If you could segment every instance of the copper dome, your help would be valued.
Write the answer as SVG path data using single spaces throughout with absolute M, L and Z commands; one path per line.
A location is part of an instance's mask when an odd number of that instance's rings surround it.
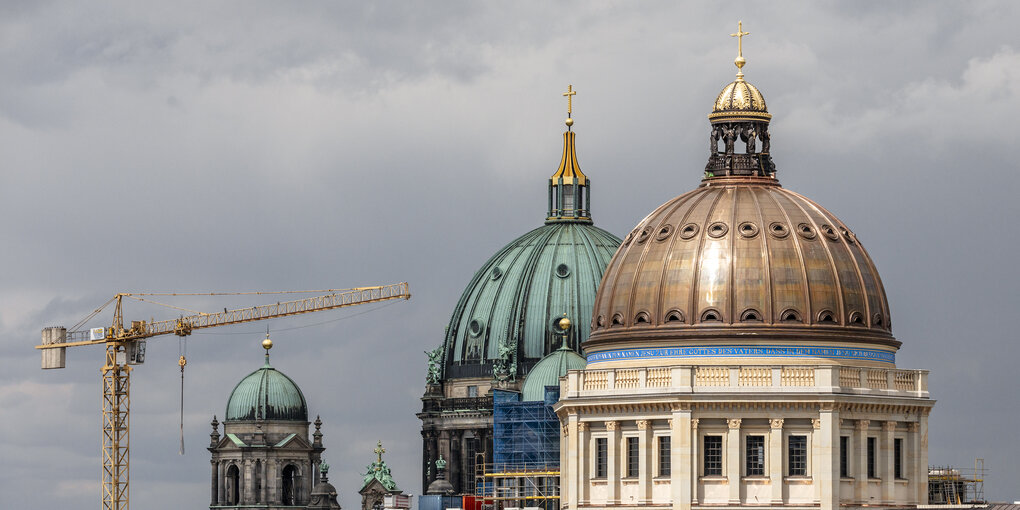
M 876 268 L 855 235 L 842 221 L 806 197 L 785 189 L 771 178 L 734 177 L 709 179 L 699 188 L 668 201 L 645 218 L 626 238 L 607 268 L 595 303 L 590 343 L 627 337 L 635 339 L 738 336 L 760 334 L 871 342 L 898 347 L 890 331 L 888 303 Z
M 748 351 L 747 355 L 817 357 L 891 362 L 900 343 L 892 336 L 886 295 L 874 264 L 852 231 L 839 219 L 808 198 L 780 186 L 771 154 L 768 115 L 762 95 L 738 74 L 737 80 L 726 87 L 716 100 L 712 116 L 709 159 L 701 186 L 660 206 L 640 222 L 627 237 L 606 268 L 595 302 L 590 339 L 584 344 L 589 362 L 616 359 L 700 356 L 694 345 L 775 347 L 794 351 Z

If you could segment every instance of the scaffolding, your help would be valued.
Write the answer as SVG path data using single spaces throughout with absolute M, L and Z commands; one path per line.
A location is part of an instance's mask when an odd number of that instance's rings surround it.
M 986 503 L 984 495 L 984 480 L 986 473 L 984 466 L 984 459 L 975 459 L 975 464 L 973 470 L 961 469 L 951 466 L 930 466 L 928 477 L 928 494 L 929 504 L 938 505 L 942 504 L 949 505 L 982 504 Z
M 525 464 L 521 465 L 513 465 L 479 464 L 477 476 L 484 481 L 476 485 L 476 498 L 492 503 L 492 510 L 500 510 L 512 508 L 540 508 L 544 510 L 558 510 L 560 495 L 559 491 L 560 481 L 559 477 L 560 473 L 558 465 Z
M 498 390 L 494 391 L 493 408 L 493 461 L 496 466 L 504 465 L 511 466 L 535 465 L 554 466 L 558 469 L 560 449 L 559 436 L 559 419 L 552 410 L 550 399 L 555 403 L 558 398 L 558 387 L 554 391 L 550 388 L 545 401 L 521 402 L 519 393 Z
M 493 392 L 493 462 L 476 464 L 476 497 L 491 502 L 493 510 L 513 508 L 540 508 L 544 510 L 557 510 L 559 506 L 560 473 L 559 469 L 560 439 L 559 419 L 552 410 L 552 404 L 558 400 L 559 387 L 547 387 L 544 401 L 520 402 L 520 393 L 497 390 Z

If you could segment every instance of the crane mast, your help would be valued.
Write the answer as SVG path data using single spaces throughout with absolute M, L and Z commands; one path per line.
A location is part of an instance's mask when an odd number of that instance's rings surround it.
M 110 328 L 97 328 L 68 332 L 64 327 L 50 327 L 42 330 L 42 344 L 35 347 L 41 350 L 43 369 L 65 368 L 66 347 L 104 344 L 106 352 L 105 363 L 102 368 L 103 388 L 102 414 L 103 418 L 103 463 L 102 494 L 103 510 L 127 510 L 129 505 L 130 380 L 132 366 L 144 362 L 145 339 L 162 335 L 188 336 L 197 330 L 329 310 L 389 300 L 410 298 L 408 284 L 404 282 L 390 285 L 357 288 L 301 299 L 211 313 L 199 313 L 170 320 L 156 321 L 133 321 L 125 329 L 122 305 L 123 298 L 154 294 L 120 293 L 94 312 L 93 316 L 108 304 L 115 302 L 114 317 Z

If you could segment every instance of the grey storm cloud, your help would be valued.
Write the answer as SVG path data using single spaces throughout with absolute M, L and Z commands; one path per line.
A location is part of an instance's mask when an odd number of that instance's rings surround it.
M 931 392 L 938 401 L 930 423 L 930 461 L 967 466 L 980 456 L 992 470 L 985 487 L 992 500 L 1018 499 L 1020 445 L 1011 440 L 1018 410 L 1013 373 L 1020 352 L 1012 325 L 1020 284 L 1014 265 L 1020 182 L 1012 125 L 1020 104 L 1020 43 L 1011 25 L 1020 12 L 1013 2 L 773 2 L 742 5 L 675 2 L 374 2 L 370 3 L 188 2 L 46 2 L 0 4 L 0 209 L 4 248 L 0 253 L 0 506 L 18 508 L 78 507 L 100 498 L 100 348 L 69 349 L 66 370 L 42 372 L 35 346 L 42 326 L 73 324 L 118 291 L 191 292 L 336 288 L 410 281 L 412 300 L 272 321 L 273 365 L 293 377 L 324 422 L 326 457 L 343 506 L 356 506 L 359 476 L 380 439 L 399 486 L 420 493 L 420 409 L 424 378 L 424 351 L 438 344 L 457 298 L 477 268 L 503 244 L 542 223 L 547 179 L 559 161 L 566 84 L 577 88 L 574 114 L 580 163 L 592 180 L 595 223 L 621 237 L 658 204 L 697 185 L 707 157 L 707 114 L 718 91 L 732 79 L 736 20 L 745 22 L 746 77 L 763 91 L 773 114 L 772 147 L 782 184 L 821 203 L 853 227 L 879 268 L 891 304 L 894 333 L 903 343 L 898 366 L 931 369 Z M 137 509 L 200 508 L 208 502 L 208 433 L 235 383 L 260 365 L 265 324 L 254 323 L 178 339 L 155 339 L 132 380 L 132 502 Z M 180 373 L 175 360 L 187 348 L 184 402 L 186 456 L 177 456 Z M 259 299 L 174 299 L 174 306 L 204 310 L 253 305 Z M 132 303 L 126 318 L 171 318 L 180 312 Z M 104 325 L 113 315 L 108 310 L 89 325 Z

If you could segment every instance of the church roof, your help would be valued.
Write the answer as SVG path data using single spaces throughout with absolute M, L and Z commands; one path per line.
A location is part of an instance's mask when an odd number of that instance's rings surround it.
M 545 397 L 545 386 L 559 386 L 559 378 L 565 375 L 570 370 L 584 369 L 586 365 L 586 360 L 571 349 L 564 345 L 538 362 L 528 374 L 522 388 L 522 401 L 543 401 Z
M 234 388 L 228 400 L 226 412 L 226 421 L 253 421 L 257 419 L 270 420 L 308 421 L 306 401 L 300 389 L 293 380 L 270 365 L 267 351 L 264 365 L 243 378 Z

